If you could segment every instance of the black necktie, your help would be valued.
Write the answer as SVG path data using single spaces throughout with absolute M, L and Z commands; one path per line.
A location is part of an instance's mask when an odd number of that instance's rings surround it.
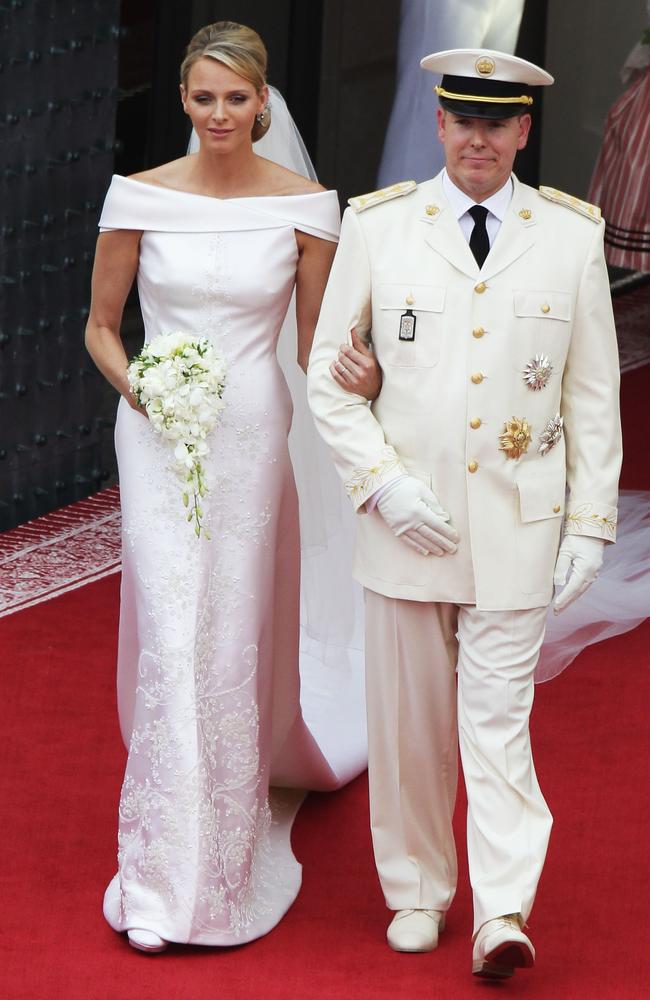
M 476 260 L 480 269 L 489 253 L 490 247 L 489 239 L 486 227 L 486 219 L 489 211 L 482 205 L 475 205 L 468 210 L 474 221 L 474 226 L 470 236 L 469 245 Z

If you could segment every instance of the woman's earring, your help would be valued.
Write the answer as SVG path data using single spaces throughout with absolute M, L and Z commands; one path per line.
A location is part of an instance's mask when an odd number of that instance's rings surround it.
M 267 104 L 261 112 L 256 115 L 256 120 L 259 125 L 263 127 L 267 125 L 269 120 L 270 114 L 269 104 Z

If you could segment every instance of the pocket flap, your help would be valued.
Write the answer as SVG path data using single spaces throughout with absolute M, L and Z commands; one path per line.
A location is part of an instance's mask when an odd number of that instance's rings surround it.
M 442 312 L 444 307 L 446 288 L 418 285 L 411 286 L 410 285 L 380 285 L 376 293 L 380 309 L 385 310 L 394 309 L 403 312 L 408 308 L 415 312 Z
M 562 292 L 541 290 L 539 291 L 520 291 L 514 293 L 514 307 L 515 315 L 519 317 L 566 321 L 571 321 L 571 294 Z
M 521 522 L 526 523 L 546 519 L 562 517 L 565 507 L 565 498 L 566 486 L 564 473 L 557 473 L 553 475 L 540 475 L 523 478 L 516 483 L 519 494 Z

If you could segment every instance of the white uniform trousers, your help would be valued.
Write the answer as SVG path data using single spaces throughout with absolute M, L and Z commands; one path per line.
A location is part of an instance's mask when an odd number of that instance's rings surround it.
M 374 857 L 389 909 L 428 908 L 447 911 L 456 890 L 457 870 L 452 821 L 457 782 L 457 745 L 459 740 L 468 800 L 467 834 L 470 877 L 473 891 L 475 932 L 486 920 L 512 912 L 530 915 L 553 821 L 537 782 L 530 746 L 529 721 L 534 689 L 533 674 L 544 635 L 546 608 L 501 612 L 477 610 L 475 606 L 411 601 L 389 598 L 366 589 L 366 691 L 368 715 L 370 807 Z

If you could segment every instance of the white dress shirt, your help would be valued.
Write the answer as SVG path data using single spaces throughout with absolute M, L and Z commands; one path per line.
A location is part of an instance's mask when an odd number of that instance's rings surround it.
M 468 210 L 477 203 L 453 183 L 445 169 L 442 177 L 443 189 L 452 210 L 468 243 L 475 223 Z M 498 191 L 482 202 L 478 203 L 487 209 L 486 225 L 490 246 L 492 247 L 508 208 L 513 194 L 513 183 L 510 177 Z

